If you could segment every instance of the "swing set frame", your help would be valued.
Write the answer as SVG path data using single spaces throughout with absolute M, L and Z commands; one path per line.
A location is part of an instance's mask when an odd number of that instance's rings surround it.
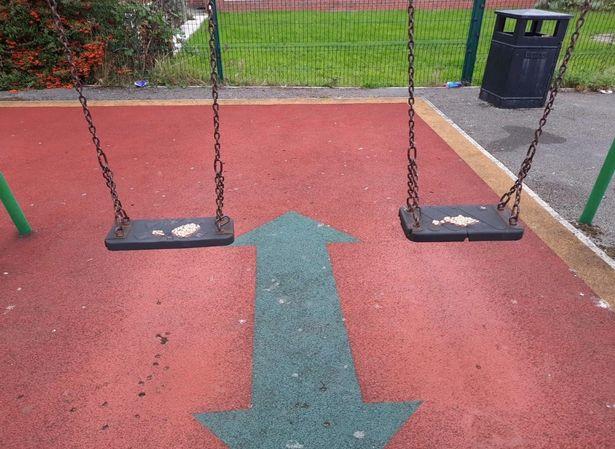
M 591 8 L 590 0 L 585 0 L 561 64 L 552 82 L 545 108 L 514 183 L 500 198 L 499 203 L 486 205 L 435 205 L 421 206 L 419 199 L 419 172 L 415 139 L 415 85 L 415 9 L 414 0 L 407 1 L 408 98 L 407 196 L 405 203 L 399 211 L 402 229 L 408 239 L 416 242 L 490 241 L 520 240 L 524 233 L 519 221 L 521 195 L 524 181 L 530 170 L 544 127 L 551 112 L 586 17 Z M 191 219 L 161 219 L 132 221 L 119 198 L 111 169 L 97 133 L 83 90 L 83 85 L 78 72 L 58 7 L 57 0 L 47 0 L 58 36 L 64 49 L 74 83 L 97 155 L 103 178 L 111 194 L 115 213 L 115 223 L 104 242 L 109 250 L 131 250 L 185 248 L 209 246 L 221 246 L 231 244 L 234 239 L 233 221 L 223 213 L 224 197 L 224 180 L 221 153 L 218 93 L 218 56 L 216 51 L 217 29 L 215 20 L 208 20 L 214 140 L 214 160 L 216 207 L 215 217 Z M 215 0 L 208 0 L 208 11 L 211 18 L 215 13 Z M 184 234 L 183 229 L 193 229 L 192 234 Z

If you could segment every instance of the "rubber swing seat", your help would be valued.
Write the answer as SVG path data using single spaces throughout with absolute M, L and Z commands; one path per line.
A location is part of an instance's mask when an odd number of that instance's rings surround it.
M 452 206 L 427 206 L 421 207 L 421 213 L 420 226 L 416 228 L 413 216 L 403 206 L 399 213 L 403 230 L 408 239 L 415 242 L 461 242 L 466 240 L 473 241 L 506 241 L 521 240 L 524 231 L 522 226 L 509 224 L 510 209 L 498 210 L 497 205 L 456 205 Z
M 179 249 L 220 246 L 230 245 L 234 240 L 234 225 L 232 220 L 225 224 L 219 232 L 215 217 L 206 217 L 204 218 L 158 219 L 138 220 L 132 220 L 125 236 L 120 238 L 115 235 L 115 225 L 110 231 L 105 240 L 105 247 L 111 251 L 125 251 L 163 249 Z

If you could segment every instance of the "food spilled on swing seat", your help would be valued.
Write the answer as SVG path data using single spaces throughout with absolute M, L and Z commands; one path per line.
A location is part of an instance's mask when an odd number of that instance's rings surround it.
M 446 223 L 455 225 L 457 226 L 466 227 L 470 225 L 475 224 L 479 222 L 477 219 L 459 214 L 454 217 L 446 216 L 441 220 L 433 220 L 432 223 L 434 225 L 441 225 Z
M 201 228 L 200 224 L 192 223 L 188 223 L 177 227 L 172 230 L 171 233 L 174 237 L 181 238 L 188 238 L 198 233 Z M 166 237 L 164 230 L 156 229 L 151 232 L 152 236 L 162 237 Z

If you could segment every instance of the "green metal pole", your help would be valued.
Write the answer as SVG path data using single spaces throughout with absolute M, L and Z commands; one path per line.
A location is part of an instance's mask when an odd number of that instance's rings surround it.
M 16 227 L 21 235 L 31 234 L 32 230 L 20 206 L 12 193 L 6 180 L 3 174 L 0 171 L 0 199 L 4 205 Z
M 221 49 L 219 27 L 218 11 L 217 4 L 217 0 L 212 0 L 212 16 L 209 20 L 213 20 L 215 25 L 214 30 L 215 53 L 217 62 L 217 70 L 218 80 L 223 83 L 224 79 L 224 75 Z
M 593 188 L 583 212 L 578 221 L 583 224 L 587 224 L 591 225 L 594 217 L 605 194 L 611 180 L 615 172 L 615 139 L 614 139 L 603 165 L 597 177 Z
M 464 85 L 471 85 L 475 66 L 479 41 L 481 32 L 486 0 L 474 0 L 469 29 L 467 39 L 465 57 L 462 71 L 461 80 Z

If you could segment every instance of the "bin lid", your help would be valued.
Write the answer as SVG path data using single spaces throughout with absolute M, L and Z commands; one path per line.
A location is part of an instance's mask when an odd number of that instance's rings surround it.
M 534 20 L 538 19 L 547 20 L 551 20 L 568 19 L 572 18 L 572 14 L 563 13 L 552 11 L 548 11 L 536 9 L 513 9 L 509 10 L 496 10 L 495 13 L 506 17 L 527 19 Z

